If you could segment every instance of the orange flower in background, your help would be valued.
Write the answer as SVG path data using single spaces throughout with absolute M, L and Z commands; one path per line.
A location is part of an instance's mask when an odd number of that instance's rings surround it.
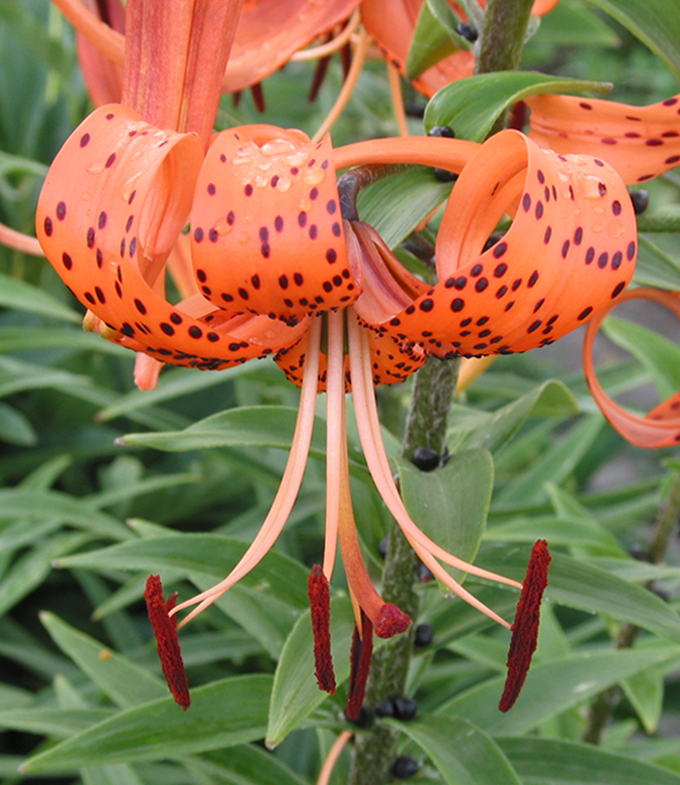
M 330 2 L 315 2 L 311 0 L 241 0 L 242 4 L 230 57 L 221 84 L 222 92 L 237 92 L 260 83 L 266 77 L 284 65 L 293 54 L 349 18 L 361 0 L 334 0 Z M 78 31 L 78 52 L 89 92 L 95 105 L 120 101 L 120 73 L 125 59 L 125 38 L 124 7 L 120 0 L 53 0 Z M 208 12 L 208 17 L 214 25 L 213 9 Z
M 380 596 L 366 571 L 352 509 L 346 439 L 345 395 L 351 388 L 360 439 L 370 475 L 419 558 L 447 588 L 507 628 L 512 626 L 456 582 L 441 564 L 520 588 L 521 584 L 462 561 L 430 540 L 411 520 L 398 492 L 380 434 L 374 385 L 406 380 L 428 358 L 501 354 L 541 347 L 573 329 L 618 298 L 632 276 L 637 249 L 635 219 L 625 188 L 615 171 L 600 159 L 546 152 L 517 131 L 503 131 L 482 145 L 448 138 L 379 139 L 333 150 L 329 136 L 313 143 L 300 131 L 261 125 L 233 128 L 211 136 L 221 84 L 240 7 L 240 0 L 158 3 L 128 0 L 123 102 L 100 107 L 76 129 L 57 156 L 45 180 L 36 215 L 37 235 L 52 266 L 91 314 L 89 321 L 104 337 L 141 353 L 157 371 L 162 363 L 217 370 L 272 353 L 288 377 L 302 386 L 295 434 L 279 490 L 258 534 L 234 570 L 219 584 L 177 605 L 163 599 L 159 580 L 148 587 L 151 616 L 169 683 L 184 685 L 173 619 L 177 611 L 195 605 L 182 624 L 210 605 L 254 567 L 274 544 L 296 501 L 310 448 L 317 392 L 326 390 L 327 450 L 326 537 L 323 564 L 312 569 L 309 585 L 318 684 L 332 693 L 335 686 L 329 644 L 329 584 L 339 543 L 356 618 L 348 716 L 356 716 L 361 706 L 374 632 L 384 638 L 406 630 L 411 619 Z M 444 212 L 435 250 L 438 284 L 428 285 L 407 271 L 371 226 L 358 219 L 350 193 L 339 193 L 335 172 L 353 167 L 397 163 L 436 166 L 460 174 Z M 535 644 L 540 598 L 546 582 L 549 558 L 545 544 L 535 546 L 515 621 L 508 684 L 500 707 L 510 709 L 522 684 Z M 179 237 L 189 244 L 194 278 L 189 295 L 174 304 L 165 297 L 165 268 Z M 513 220 L 503 237 L 486 249 L 488 239 L 504 214 Z
M 526 99 L 525 103 L 531 111 L 530 123 L 531 129 L 530 136 L 540 146 L 560 152 L 581 153 L 601 158 L 615 168 L 628 185 L 645 182 L 680 164 L 680 94 L 653 105 L 640 107 L 605 100 L 559 95 L 540 95 Z
M 405 76 L 405 64 L 418 17 L 425 0 L 362 0 L 361 5 L 362 20 L 366 28 L 376 41 L 383 55 Z M 459 51 L 445 58 L 427 70 L 413 81 L 413 87 L 429 97 L 451 82 L 473 75 L 475 60 L 474 47 L 469 51 Z M 534 15 L 544 15 L 554 8 L 559 0 L 536 0 L 532 10 Z M 466 16 L 457 3 L 448 1 L 461 19 L 465 20 Z M 462 37 L 473 36 L 471 43 L 476 39 L 478 32 L 471 27 Z M 484 8 L 484 0 L 478 0 L 480 7 Z

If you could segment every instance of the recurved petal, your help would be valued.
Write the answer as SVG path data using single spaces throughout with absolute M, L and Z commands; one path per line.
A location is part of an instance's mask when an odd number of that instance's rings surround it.
M 614 307 L 622 302 L 635 299 L 648 299 L 668 307 L 680 320 L 680 294 L 646 287 L 631 290 L 623 294 L 619 301 L 597 314 L 588 326 L 584 346 L 584 371 L 593 397 L 611 425 L 627 440 L 638 447 L 653 448 L 676 446 L 680 443 L 680 392 L 664 401 L 643 417 L 632 414 L 614 402 L 604 391 L 599 382 L 595 373 L 592 353 L 594 339 L 602 322 Z
M 558 154 L 542 149 L 517 131 L 504 131 L 491 138 L 477 151 L 456 182 L 443 218 L 435 251 L 440 282 L 382 327 L 404 340 L 420 342 L 426 350 L 440 356 L 453 349 L 462 354 L 474 356 L 523 351 L 547 344 L 577 327 L 619 295 L 632 277 L 637 250 L 635 217 L 626 189 L 615 171 L 599 159 Z M 502 239 L 484 251 L 486 241 L 506 212 L 514 221 Z
M 165 260 L 187 218 L 196 179 L 203 159 L 203 149 L 196 135 L 163 131 L 148 125 L 132 110 L 117 104 L 97 109 L 72 133 L 49 170 L 37 207 L 36 232 L 48 259 L 75 296 L 109 328 L 111 339 L 169 363 L 202 368 L 223 368 L 276 350 L 300 338 L 300 330 L 291 330 L 288 339 L 268 345 L 265 324 L 242 325 L 246 317 L 235 317 L 234 313 L 220 312 L 208 301 L 191 313 L 166 301 L 156 290 L 165 273 Z M 234 337 L 232 327 L 240 327 L 240 337 Z
M 680 95 L 646 107 L 638 107 L 606 100 L 557 95 L 541 95 L 527 99 L 526 103 L 531 110 L 531 138 L 542 147 L 547 147 L 562 153 L 581 153 L 601 158 L 615 168 L 627 184 L 644 182 L 680 164 Z
M 304 47 L 320 35 L 348 17 L 359 4 L 358 0 L 251 0 L 245 0 L 237 29 L 222 88 L 226 92 L 238 91 L 257 83 L 284 64 L 293 53 Z
M 274 316 L 293 323 L 309 313 L 347 306 L 358 296 L 359 289 L 348 264 L 330 138 L 314 144 L 300 131 L 286 131 L 269 125 L 240 127 L 219 133 L 214 137 L 199 177 L 192 212 L 192 254 L 195 271 L 205 296 L 218 306 Z

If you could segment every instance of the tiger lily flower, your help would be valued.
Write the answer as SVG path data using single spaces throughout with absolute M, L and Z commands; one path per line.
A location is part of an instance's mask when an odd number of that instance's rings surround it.
M 402 75 L 406 76 L 406 61 L 416 25 L 424 0 L 362 0 L 361 5 L 362 22 L 376 41 L 380 50 L 387 60 L 398 69 Z M 475 63 L 474 45 L 469 51 L 461 50 L 443 59 L 412 81 L 413 86 L 423 94 L 429 97 L 449 83 L 473 75 Z M 558 0 L 535 0 L 531 13 L 541 16 L 546 14 L 557 4 Z M 465 21 L 466 16 L 457 3 L 449 0 L 450 4 L 460 18 Z M 485 6 L 484 0 L 478 0 L 481 9 Z
M 659 103 L 644 107 L 640 107 L 604 100 L 561 95 L 540 95 L 526 99 L 525 103 L 531 111 L 530 124 L 530 136 L 540 146 L 560 152 L 580 153 L 601 158 L 614 167 L 627 185 L 645 182 L 680 164 L 680 95 L 673 96 Z
M 249 87 L 257 86 L 262 80 L 285 64 L 293 54 L 349 18 L 361 0 L 335 0 L 321 3 L 308 0 L 250 0 L 243 5 L 238 21 L 230 56 L 221 81 L 221 92 L 239 92 Z M 79 56 L 91 97 L 96 105 L 120 101 L 120 77 L 125 57 L 125 39 L 124 10 L 121 0 L 106 0 L 102 7 L 90 0 L 52 0 L 78 31 Z M 214 0 L 213 9 L 224 4 L 220 0 Z
M 352 510 L 346 440 L 345 395 L 352 391 L 359 434 L 369 472 L 388 507 L 421 560 L 447 588 L 513 632 L 508 680 L 500 708 L 508 710 L 519 693 L 535 645 L 539 606 L 550 558 L 543 540 L 535 545 L 524 585 L 464 562 L 437 545 L 413 523 L 400 497 L 380 435 L 374 385 L 406 380 L 431 355 L 444 358 L 524 351 L 550 343 L 616 299 L 632 277 L 636 252 L 635 217 L 617 172 L 600 160 L 545 152 L 517 131 L 504 131 L 481 145 L 461 140 L 427 137 L 374 140 L 334 150 L 328 136 L 314 143 L 301 132 L 260 125 L 235 128 L 210 136 L 240 1 L 197 0 L 192 9 L 177 0 L 181 24 L 151 2 L 128 0 L 123 102 L 99 107 L 71 134 L 49 170 L 37 207 L 36 231 L 47 258 L 72 292 L 92 313 L 102 336 L 155 360 L 204 370 L 225 368 L 271 354 L 288 377 L 301 386 L 300 407 L 289 458 L 276 497 L 259 533 L 231 573 L 214 587 L 186 601 L 163 600 L 160 581 L 152 575 L 146 594 L 165 674 L 179 704 L 189 703 L 176 634 L 176 612 L 195 605 L 181 625 L 215 601 L 258 563 L 276 541 L 298 495 L 309 452 L 317 392 L 327 391 L 327 480 L 326 537 L 323 564 L 312 569 L 309 584 L 318 683 L 331 693 L 335 687 L 329 643 L 329 584 L 339 543 L 356 618 L 348 717 L 359 714 L 374 633 L 385 638 L 405 630 L 411 621 L 400 609 L 383 601 L 367 574 Z M 394 163 L 446 168 L 459 174 L 443 216 L 436 247 L 437 284 L 430 286 L 406 271 L 373 228 L 357 219 L 352 204 L 342 204 L 335 175 L 340 169 Z M 450 577 L 443 565 L 523 589 L 513 626 Z M 193 293 L 176 304 L 166 300 L 163 286 L 167 258 L 189 218 Z M 485 250 L 487 239 L 505 213 L 514 220 L 503 238 Z M 220 10 L 220 25 L 203 24 L 210 8 Z M 146 42 L 163 40 L 161 52 Z

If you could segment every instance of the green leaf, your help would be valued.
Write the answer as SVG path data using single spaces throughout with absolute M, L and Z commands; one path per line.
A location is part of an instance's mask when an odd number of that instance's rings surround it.
M 300 617 L 285 643 L 275 674 L 270 706 L 266 742 L 269 747 L 276 746 L 329 696 L 319 689 L 314 676 L 314 642 L 312 634 L 310 615 L 308 611 Z M 350 600 L 345 597 L 333 599 L 331 603 L 331 632 L 332 652 L 336 681 L 339 685 L 349 677 L 349 655 L 354 623 L 354 619 Z
M 174 432 L 129 434 L 120 438 L 119 442 L 126 445 L 149 447 L 155 449 L 173 452 L 229 446 L 250 447 L 255 446 L 272 447 L 290 450 L 298 410 L 290 407 L 274 406 L 257 406 L 255 407 L 241 407 L 224 411 L 206 418 L 181 431 Z M 325 434 L 319 431 L 325 430 L 323 421 L 317 418 L 314 437 L 312 443 L 312 449 L 316 454 L 325 456 Z
M 0 306 L 17 310 L 26 311 L 46 317 L 58 319 L 78 324 L 82 317 L 77 313 L 63 304 L 44 290 L 33 286 L 23 281 L 0 274 Z
M 664 637 L 680 640 L 680 617 L 665 603 L 650 591 L 623 580 L 583 560 L 578 560 L 561 553 L 555 552 L 550 566 L 547 596 L 557 603 L 595 613 L 603 613 L 617 620 L 635 624 Z M 483 545 L 477 562 L 486 568 L 519 580 L 523 579 L 529 549 L 488 547 Z M 624 562 L 633 560 L 616 560 Z
M 249 543 L 216 535 L 175 535 L 128 542 L 128 547 L 114 546 L 100 550 L 76 555 L 55 563 L 60 567 L 84 567 L 105 572 L 112 569 L 154 571 L 158 572 L 171 571 L 173 575 L 187 575 L 202 592 L 225 577 L 243 555 Z M 255 568 L 217 601 L 217 605 L 255 637 L 274 659 L 278 659 L 283 644 L 298 616 L 308 605 L 306 591 L 308 572 L 299 562 L 271 550 Z
M 430 167 L 410 167 L 396 175 L 381 180 L 361 191 L 357 200 L 358 211 L 362 220 L 371 224 L 389 247 L 393 248 L 416 229 L 423 220 L 448 198 L 453 184 L 437 181 Z
M 591 745 L 578 744 L 568 741 L 530 737 L 520 738 L 498 738 L 497 743 L 510 760 L 525 785 L 613 785 L 638 785 L 645 783 L 656 785 L 680 785 L 680 774 L 626 756 L 613 753 Z
M 58 348 L 63 349 L 82 349 L 125 357 L 132 357 L 130 350 L 102 338 L 98 334 L 86 332 L 81 329 L 67 328 L 59 328 L 49 329 L 25 327 L 21 328 L 12 327 L 0 328 L 0 353 L 29 350 Z
M 620 44 L 620 39 L 608 24 L 580 0 L 572 0 L 568 3 L 560 3 L 548 14 L 541 18 L 540 34 L 538 38 L 539 46 L 572 46 L 615 47 Z
M 605 92 L 612 88 L 610 84 L 550 76 L 533 72 L 508 71 L 476 75 L 451 83 L 436 93 L 427 105 L 424 121 L 427 132 L 436 125 L 447 125 L 455 131 L 457 137 L 479 142 L 483 141 L 502 112 L 515 103 L 533 95 L 548 93 L 578 93 L 586 91 Z
M 545 722 L 586 701 L 601 691 L 664 660 L 677 656 L 680 650 L 676 645 L 651 651 L 631 650 L 582 652 L 536 665 L 532 668 L 517 702 L 511 711 L 505 714 L 498 711 L 497 704 L 502 692 L 503 677 L 495 677 L 469 689 L 440 707 L 436 713 L 451 717 L 464 717 L 492 735 L 520 735 L 539 726 Z
M 0 710 L 0 728 L 24 731 L 29 733 L 51 735 L 59 738 L 73 736 L 111 717 L 112 711 L 108 709 L 68 709 L 46 708 L 42 706 L 38 708 L 26 709 Z
M 532 543 L 541 538 L 547 539 L 552 546 L 581 546 L 600 549 L 613 556 L 626 557 L 626 552 L 613 535 L 596 521 L 586 520 L 580 517 L 560 515 L 559 517 L 522 518 L 488 528 L 484 538 L 489 541 L 496 541 Z
M 427 715 L 412 721 L 400 723 L 392 720 L 385 720 L 385 724 L 406 734 L 425 751 L 436 767 L 447 785 L 522 785 L 506 756 L 493 739 L 470 722 L 462 718 Z
M 457 451 L 463 449 L 484 448 L 494 452 L 498 450 L 509 441 L 529 417 L 548 417 L 578 414 L 578 405 L 573 395 L 562 382 L 551 380 L 540 385 L 492 413 L 453 407 L 447 438 L 449 448 Z
M 451 457 L 446 465 L 431 472 L 422 472 L 409 462 L 402 460 L 397 461 L 401 490 L 405 506 L 414 522 L 435 542 L 449 552 L 468 562 L 473 562 L 484 532 L 493 486 L 493 461 L 488 450 L 477 449 L 458 453 Z M 456 579 L 460 579 L 461 572 L 444 564 L 444 566 Z
M 647 733 L 652 735 L 657 731 L 663 707 L 664 685 L 663 674 L 656 669 L 650 669 L 647 671 L 641 672 L 623 681 L 622 687 L 626 696 L 633 706 Z
M 467 50 L 471 48 L 470 43 L 456 32 L 456 27 L 461 20 L 450 5 L 443 0 L 427 0 L 421 6 L 411 40 L 405 64 L 406 78 L 412 82 L 426 70 L 445 58 L 463 49 Z
M 0 616 L 7 612 L 35 589 L 40 586 L 51 571 L 53 560 L 82 546 L 90 538 L 80 533 L 72 532 L 43 540 L 15 561 L 0 583 Z
M 120 416 L 127 416 L 134 411 L 205 390 L 247 374 L 255 372 L 259 367 L 252 364 L 244 364 L 222 371 L 215 371 L 206 374 L 196 373 L 194 369 L 178 368 L 171 368 L 163 372 L 159 379 L 158 386 L 153 390 L 134 390 L 118 398 L 98 414 L 96 419 L 100 422 L 105 422 Z
M 231 748 L 227 751 L 214 752 L 183 761 L 189 770 L 198 771 L 217 778 L 218 782 L 230 783 L 228 785 L 307 785 L 307 781 L 302 779 L 285 766 L 270 753 L 254 745 L 244 745 Z
M 84 766 L 126 763 L 163 758 L 176 758 L 189 754 L 236 745 L 262 738 L 265 732 L 267 709 L 272 680 L 269 676 L 258 675 L 229 678 L 192 690 L 192 706 L 184 713 L 170 697 L 122 712 L 29 759 L 21 769 L 27 773 L 77 768 Z
M 33 445 L 38 441 L 38 436 L 30 422 L 24 415 L 13 407 L 0 402 L 0 441 L 15 445 L 28 447 Z
M 570 474 L 597 439 L 605 423 L 603 416 L 599 412 L 584 417 L 573 426 L 567 434 L 560 437 L 523 473 L 510 481 L 497 496 L 496 500 L 505 504 L 534 502 L 538 501 L 545 496 L 545 485 L 549 482 L 558 484 Z
M 641 234 L 638 237 L 638 254 L 634 276 L 634 282 L 639 285 L 653 286 L 673 291 L 680 289 L 680 271 L 677 264 L 664 252 L 645 235 Z
M 131 538 L 131 533 L 123 524 L 113 517 L 101 512 L 84 500 L 56 491 L 42 491 L 6 488 L 0 490 L 0 520 L 22 517 L 37 520 L 50 520 L 58 518 L 73 525 L 101 536 L 108 536 L 118 540 Z
M 588 0 L 609 14 L 630 31 L 666 62 L 676 77 L 680 78 L 680 7 L 677 3 L 666 0 Z
M 166 697 L 167 687 L 158 679 L 126 658 L 109 650 L 106 646 L 73 628 L 51 613 L 43 612 L 41 616 L 41 621 L 54 641 L 64 653 L 71 657 L 86 674 L 121 708 L 131 708 L 140 704 Z
M 680 389 L 680 348 L 672 341 L 656 332 L 638 324 L 609 316 L 603 324 L 602 329 L 610 340 L 636 357 L 653 378 L 662 401 L 673 395 Z
M 222 579 L 239 560 L 249 545 L 243 541 L 216 535 L 200 534 L 175 534 L 171 536 L 141 540 L 137 539 L 102 549 L 67 557 L 56 562 L 57 567 L 82 567 L 103 571 L 114 569 L 152 571 L 172 570 L 175 574 L 203 576 L 211 580 Z M 299 562 L 270 550 L 257 567 L 239 582 L 252 588 L 262 595 L 264 591 L 270 593 L 284 602 L 300 609 L 307 607 L 306 589 L 308 572 Z

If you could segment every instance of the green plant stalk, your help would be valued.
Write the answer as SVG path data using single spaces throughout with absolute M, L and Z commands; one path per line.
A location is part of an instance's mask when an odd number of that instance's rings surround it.
M 516 70 L 520 64 L 521 55 L 534 0 L 487 0 L 479 52 L 476 59 L 475 72 L 477 74 Z M 506 127 L 506 112 L 498 119 L 490 131 L 489 136 L 494 134 Z
M 523 46 L 533 4 L 533 0 L 487 0 L 480 50 L 476 59 L 475 73 L 479 74 L 499 71 L 516 70 L 519 65 Z
M 415 376 L 403 447 L 403 456 L 408 459 L 416 447 L 429 447 L 442 454 L 444 450 L 448 413 L 453 399 L 459 362 L 447 362 L 431 358 Z M 373 657 L 369 682 L 364 706 L 372 714 L 375 704 L 382 699 L 403 695 L 413 648 L 413 623 L 407 632 L 389 640 Z M 396 523 L 390 531 L 389 545 L 383 572 L 382 596 L 386 602 L 394 603 L 415 620 L 417 616 L 417 599 L 413 586 L 419 561 Z M 391 767 L 396 751 L 398 732 L 374 722 L 367 731 L 357 735 L 355 755 L 348 785 L 380 785 L 389 781 Z
M 408 459 L 417 447 L 426 446 L 443 453 L 448 415 L 453 400 L 459 364 L 430 359 L 415 376 L 404 441 L 403 455 Z M 516 69 L 519 63 L 533 0 L 488 0 L 476 72 L 481 73 Z M 354 758 L 347 785 L 383 785 L 390 781 L 390 769 L 395 755 L 399 733 L 383 726 L 374 719 L 372 725 L 365 731 L 357 733 Z M 365 707 L 370 713 L 378 700 L 403 694 L 412 653 L 413 624 L 408 632 L 389 641 L 373 658 L 365 703 Z M 418 560 L 397 525 L 393 525 L 383 573 L 383 597 L 386 602 L 393 602 L 415 619 L 417 611 L 417 602 L 412 588 Z
M 675 471 L 669 492 L 658 510 L 654 534 L 647 551 L 647 558 L 653 564 L 657 564 L 664 559 L 674 531 L 680 520 L 680 475 Z M 611 715 L 621 700 L 622 692 L 618 685 L 614 685 L 598 695 L 589 709 L 587 725 L 582 737 L 584 742 L 596 745 L 600 743 L 603 731 Z M 620 628 L 616 637 L 615 645 L 617 649 L 632 648 L 640 630 L 638 626 L 626 622 Z M 647 589 L 652 589 L 653 580 L 645 584 Z

